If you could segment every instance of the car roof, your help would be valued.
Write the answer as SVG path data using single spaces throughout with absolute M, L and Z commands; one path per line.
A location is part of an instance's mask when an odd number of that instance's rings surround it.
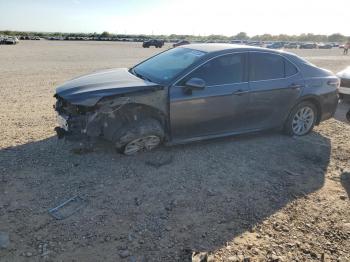
M 234 44 L 214 43 L 204 43 L 202 44 L 189 44 L 185 46 L 182 46 L 182 48 L 186 48 L 193 49 L 209 53 L 215 52 L 226 51 L 224 50 L 235 51 L 243 50 L 248 51 L 265 51 L 277 53 L 280 53 L 280 51 L 273 50 L 265 48 L 244 45 Z
M 282 55 L 286 56 L 290 59 L 297 63 L 303 62 L 302 63 L 308 62 L 302 59 L 298 56 L 296 54 L 292 53 L 282 50 L 278 50 L 260 47 L 255 46 L 251 46 L 236 44 L 213 43 L 204 43 L 202 44 L 190 44 L 182 46 L 176 47 L 179 48 L 186 48 L 205 52 L 214 55 L 218 53 L 224 54 L 224 53 L 244 51 L 258 51 L 262 52 Z

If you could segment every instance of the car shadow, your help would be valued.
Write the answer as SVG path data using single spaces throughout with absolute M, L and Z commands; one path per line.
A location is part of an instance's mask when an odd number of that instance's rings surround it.
M 110 146 L 100 142 L 93 148 L 87 148 L 77 143 L 59 141 L 54 137 L 14 147 L 2 149 L 0 153 L 0 227 L 9 231 L 14 249 L 2 254 L 3 258 L 15 261 L 25 250 L 30 251 L 35 259 L 41 255 L 38 246 L 48 243 L 49 256 L 59 261 L 75 260 L 80 261 L 115 261 L 126 255 L 136 261 L 190 261 L 191 251 L 204 251 L 211 252 L 225 246 L 227 242 L 249 230 L 296 199 L 303 197 L 323 187 L 330 156 L 331 145 L 329 140 L 315 132 L 306 137 L 292 138 L 277 134 L 262 134 L 220 139 L 180 146 L 165 147 L 131 157 L 116 154 Z M 54 220 L 47 211 L 76 194 L 85 200 L 85 205 L 76 213 L 63 220 Z
M 341 183 L 343 187 L 346 191 L 349 199 L 350 199 L 350 173 L 348 172 L 344 172 L 341 176 Z

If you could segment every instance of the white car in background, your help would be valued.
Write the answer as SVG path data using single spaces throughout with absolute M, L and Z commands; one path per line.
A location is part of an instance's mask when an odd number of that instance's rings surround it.
M 341 79 L 339 90 L 339 95 L 340 99 L 349 98 L 350 98 L 350 66 L 336 74 L 338 75 L 336 76 Z

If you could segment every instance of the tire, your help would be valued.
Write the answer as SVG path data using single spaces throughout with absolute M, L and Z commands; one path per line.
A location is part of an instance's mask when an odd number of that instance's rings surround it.
M 152 118 L 146 119 L 141 119 L 125 126 L 116 132 L 113 139 L 114 144 L 118 152 L 122 153 L 126 155 L 132 155 L 137 153 L 141 151 L 148 151 L 154 149 L 162 143 L 164 136 L 164 131 L 159 121 Z
M 349 123 L 350 121 L 350 109 L 346 114 L 346 118 Z
M 293 108 L 284 126 L 284 131 L 287 135 L 292 136 L 303 136 L 309 134 L 312 130 L 316 122 L 318 113 L 316 106 L 310 102 L 306 101 L 298 104 Z

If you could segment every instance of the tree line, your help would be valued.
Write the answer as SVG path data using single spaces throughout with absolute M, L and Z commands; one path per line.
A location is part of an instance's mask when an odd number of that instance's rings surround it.
M 261 35 L 249 36 L 245 32 L 241 32 L 235 35 L 230 36 L 218 35 L 210 35 L 206 36 L 194 35 L 180 35 L 176 34 L 164 35 L 129 34 L 112 34 L 106 31 L 102 33 L 71 33 L 51 32 L 47 33 L 43 32 L 29 32 L 17 31 L 3 30 L 5 31 L 0 31 L 0 35 L 25 36 L 54 37 L 83 37 L 112 38 L 135 39 L 163 39 L 167 41 L 178 40 L 185 39 L 191 41 L 224 41 L 239 40 L 262 41 L 282 41 L 305 42 L 343 42 L 350 41 L 350 37 L 339 33 L 335 33 L 330 35 L 312 34 L 312 33 L 296 35 L 278 34 L 280 35 L 265 34 Z

